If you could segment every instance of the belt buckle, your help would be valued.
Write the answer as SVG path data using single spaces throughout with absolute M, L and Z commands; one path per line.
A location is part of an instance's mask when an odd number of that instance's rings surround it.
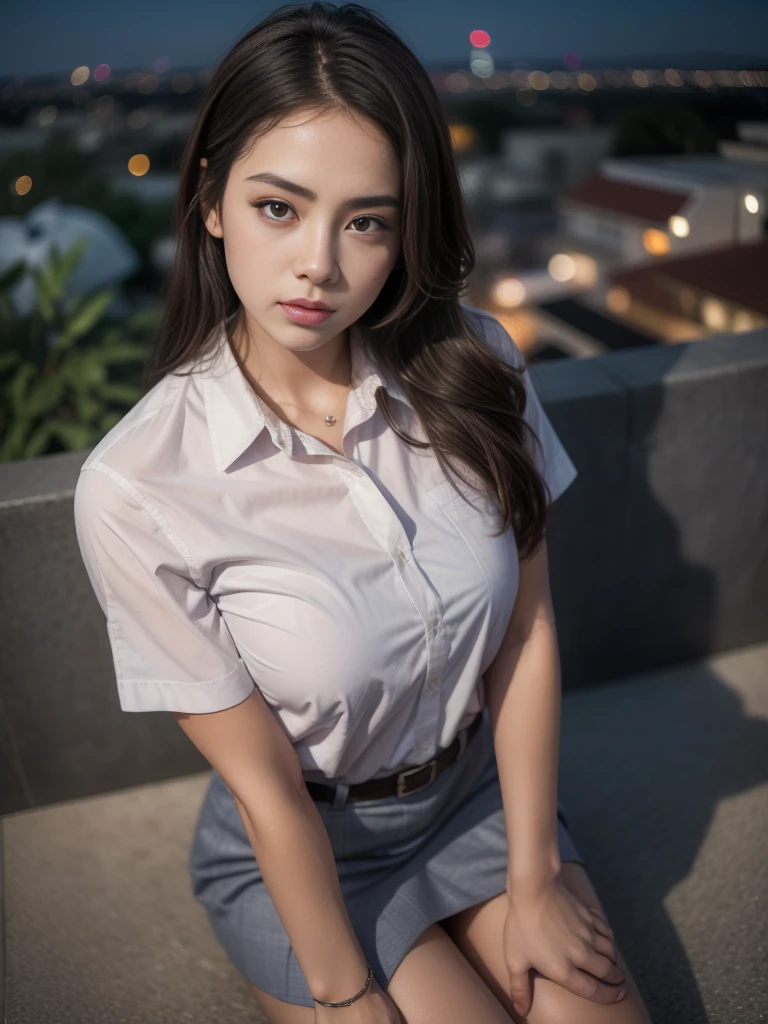
M 424 764 L 398 773 L 396 784 L 396 796 L 401 797 L 421 791 L 433 782 L 437 774 L 437 759 L 433 759 Z M 429 778 L 422 784 L 410 789 L 406 789 L 405 784 L 405 778 L 410 777 L 417 773 L 422 772 L 428 768 L 430 769 Z

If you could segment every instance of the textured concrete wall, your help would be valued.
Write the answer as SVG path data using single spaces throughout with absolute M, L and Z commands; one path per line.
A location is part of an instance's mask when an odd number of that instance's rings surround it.
M 531 370 L 545 406 L 580 475 L 557 503 L 548 546 L 565 690 L 682 662 L 768 639 L 768 330 L 671 346 L 656 346 L 543 365 Z M 88 453 L 83 451 L 0 465 L 0 814 L 203 770 L 207 765 L 168 714 L 124 714 L 119 708 L 105 623 L 82 564 L 74 530 L 72 500 L 78 472 Z

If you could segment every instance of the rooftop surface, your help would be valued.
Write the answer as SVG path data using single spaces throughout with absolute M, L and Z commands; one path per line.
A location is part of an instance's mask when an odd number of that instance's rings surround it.
M 743 648 L 701 661 L 564 694 L 559 792 L 570 819 L 570 829 L 655 1024 L 757 1024 L 768 1017 L 768 643 Z M 7 932 L 7 1024 L 148 1024 L 264 1021 L 245 983 L 217 943 L 202 909 L 191 896 L 187 870 L 188 847 L 208 777 L 208 772 L 8 815 L 3 818 Z

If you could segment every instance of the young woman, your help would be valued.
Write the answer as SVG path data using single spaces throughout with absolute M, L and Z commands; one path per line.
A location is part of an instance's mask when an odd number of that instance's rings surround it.
M 382 19 L 361 6 L 314 3 L 280 8 L 239 41 L 214 73 L 184 156 L 179 191 L 178 242 L 163 326 L 143 397 L 87 456 L 74 498 L 82 557 L 107 620 L 122 710 L 170 712 L 213 768 L 189 855 L 192 887 L 219 940 L 273 1024 L 393 1024 L 649 1022 L 556 795 L 561 682 L 544 541 L 552 504 L 577 473 L 540 405 L 518 348 L 496 319 L 459 301 L 475 258 L 448 131 L 433 85 L 417 59 Z

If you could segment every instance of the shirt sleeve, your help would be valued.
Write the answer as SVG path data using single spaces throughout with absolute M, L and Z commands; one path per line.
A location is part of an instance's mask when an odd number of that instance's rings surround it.
M 528 401 L 523 416 L 541 442 L 541 448 L 529 435 L 527 447 L 549 489 L 548 504 L 554 502 L 567 488 L 577 476 L 577 470 L 545 412 L 535 388 L 523 354 L 509 334 L 497 319 L 483 311 L 480 315 L 481 327 L 485 339 L 507 363 L 523 369 L 523 380 Z
M 168 711 L 204 713 L 226 709 L 243 701 L 255 686 L 219 611 L 205 588 L 196 582 L 197 571 L 190 562 L 184 544 L 167 521 L 125 478 L 101 464 L 81 470 L 74 497 L 74 514 L 77 539 L 89 579 L 104 614 L 114 665 L 120 706 L 123 711 Z

